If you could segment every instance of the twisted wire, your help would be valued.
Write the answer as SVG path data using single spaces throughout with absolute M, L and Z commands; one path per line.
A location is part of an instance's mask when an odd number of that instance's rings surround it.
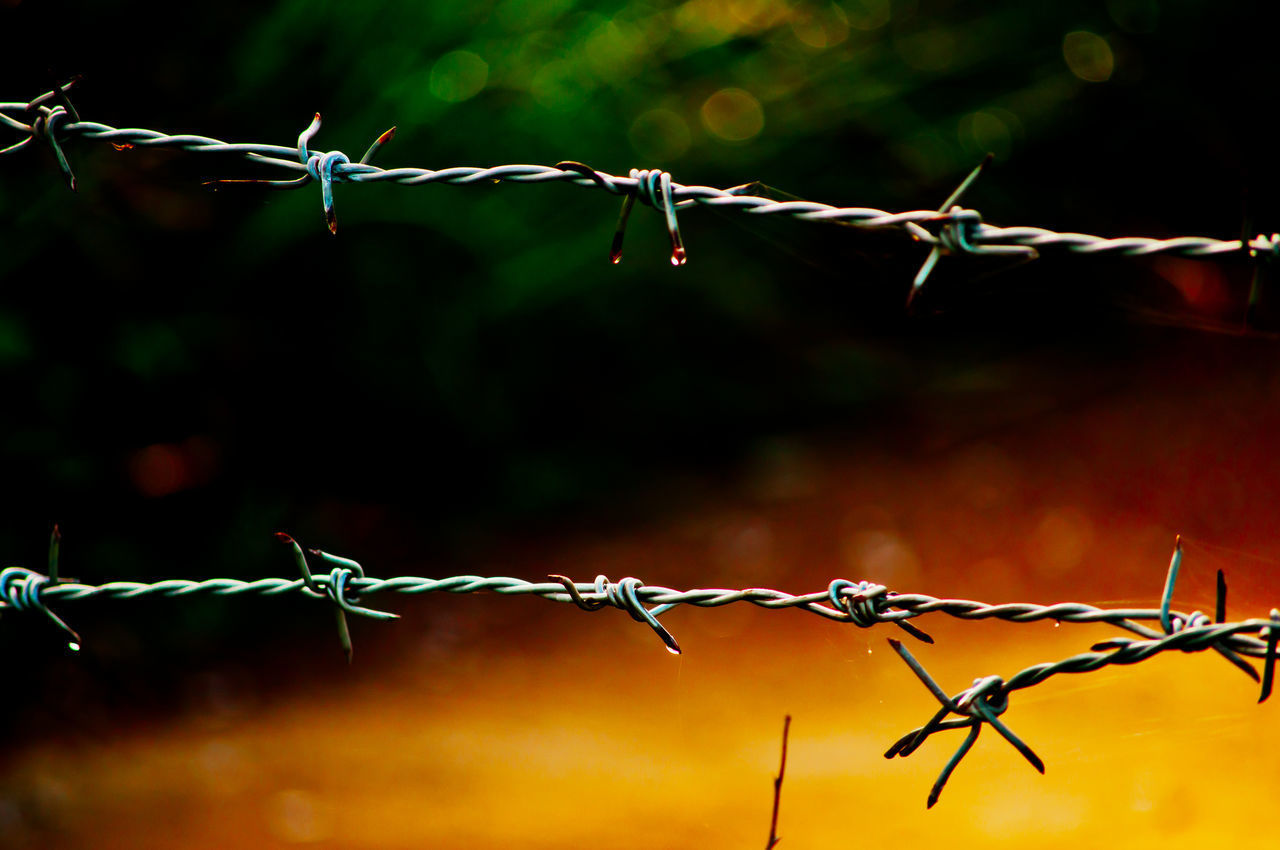
M 749 185 L 728 189 L 675 183 L 667 172 L 633 169 L 626 178 L 570 162 L 555 166 L 514 164 L 485 167 L 464 166 L 435 169 L 412 167 L 381 168 L 367 161 L 393 131 L 383 134 L 358 163 L 339 151 L 313 151 L 308 144 L 321 125 L 318 113 L 293 146 L 258 143 L 231 143 L 198 134 L 171 134 L 143 128 L 122 128 L 80 119 L 65 94 L 70 84 L 28 102 L 0 102 L 0 123 L 26 136 L 0 153 L 16 152 L 36 140 L 50 143 L 73 190 L 76 183 L 60 147 L 59 137 L 108 141 L 116 146 L 176 148 L 190 152 L 232 154 L 298 175 L 294 180 L 229 180 L 224 182 L 255 182 L 286 189 L 320 181 L 327 224 L 336 233 L 332 194 L 333 184 L 390 182 L 412 186 L 439 183 L 462 185 L 496 182 L 529 183 L 565 182 L 624 196 L 629 201 L 638 198 L 664 213 L 673 244 L 672 264 L 682 264 L 685 256 L 676 221 L 676 211 L 692 206 L 733 209 L 748 215 L 778 215 L 811 222 L 837 222 L 865 228 L 902 228 L 915 239 L 931 246 L 931 253 L 912 288 L 915 295 L 940 254 L 1021 255 L 1032 257 L 1041 249 L 1052 248 L 1080 254 L 1117 254 L 1131 256 L 1166 254 L 1197 258 L 1212 258 L 1232 254 L 1266 258 L 1280 257 L 1280 234 L 1259 234 L 1247 239 L 1224 240 L 1200 236 L 1161 238 L 1136 236 L 1110 237 L 1025 226 L 1001 227 L 985 223 L 980 212 L 954 203 L 977 175 L 981 165 L 939 209 L 892 212 L 866 207 L 843 207 L 807 200 L 780 201 L 747 193 Z M 46 105 L 56 99 L 61 105 Z
M 693 588 L 685 590 L 638 583 L 632 590 L 639 603 L 652 606 L 655 617 L 681 605 L 707 609 L 743 602 L 771 610 L 794 608 L 838 622 L 847 622 L 865 628 L 880 622 L 897 622 L 935 612 L 963 620 L 999 620 L 1015 623 L 1045 621 L 1106 624 L 1126 629 L 1165 649 L 1199 649 L 1206 633 L 1214 635 L 1210 643 L 1225 639 L 1242 654 L 1263 658 L 1266 642 L 1252 637 L 1269 623 L 1263 620 L 1245 620 L 1224 631 L 1222 625 L 1182 629 L 1172 642 L 1141 621 L 1160 622 L 1160 608 L 1103 608 L 1079 602 L 1039 603 L 993 603 L 889 591 L 881 585 L 837 579 L 828 590 L 799 594 L 768 588 Z M 328 597 L 335 586 L 334 573 L 314 575 L 314 590 L 301 578 L 270 577 L 248 580 L 229 578 L 169 579 L 152 582 L 114 581 L 94 585 L 72 582 L 43 585 L 40 597 L 45 603 L 95 598 L 132 599 L 149 596 L 182 597 L 201 595 L 226 596 L 254 595 L 277 596 L 299 593 Z M 345 591 L 362 597 L 379 593 L 423 594 L 430 593 L 464 594 L 490 592 L 506 596 L 537 596 L 553 602 L 575 603 L 575 596 L 559 581 L 539 582 L 504 576 L 459 575 L 436 579 L 416 576 L 344 578 Z M 611 597 L 619 591 L 598 581 L 572 583 L 579 600 L 620 607 Z M 27 570 L 7 583 L 0 607 L 24 607 L 14 601 L 39 574 Z M 1190 621 L 1194 615 L 1174 611 L 1171 616 Z
M 934 733 L 965 728 L 969 733 L 943 768 L 926 802 L 932 808 L 958 764 L 975 744 L 984 725 L 992 727 L 1042 774 L 1044 763 L 1000 718 L 1008 710 L 1010 694 L 1042 683 L 1058 674 L 1091 672 L 1112 665 L 1133 665 L 1169 651 L 1196 652 L 1213 649 L 1261 684 L 1260 703 L 1271 695 L 1280 634 L 1280 610 L 1272 610 L 1270 618 L 1223 622 L 1227 589 L 1221 571 L 1218 576 L 1218 598 L 1213 619 L 1198 611 L 1187 614 L 1170 608 L 1182 558 L 1181 541 L 1176 542 L 1159 608 L 1102 608 L 1082 603 L 992 603 L 895 592 L 875 582 L 836 579 L 824 590 L 798 595 L 771 588 L 696 588 L 684 590 L 648 585 L 633 576 L 611 582 L 604 574 L 587 584 L 557 574 L 542 582 L 499 576 L 458 575 L 437 579 L 414 576 L 379 578 L 366 575 L 359 562 L 315 549 L 305 550 L 290 535 L 275 535 L 292 548 L 300 578 L 116 581 L 93 585 L 70 580 L 59 581 L 20 566 L 0 570 L 0 610 L 40 610 L 80 641 L 48 604 L 93 598 L 128 599 L 150 596 L 182 598 L 199 594 L 280 596 L 294 593 L 332 602 L 347 660 L 353 656 L 345 614 L 390 620 L 398 615 L 357 604 L 361 597 L 382 593 L 493 593 L 512 596 L 534 596 L 591 611 L 613 606 L 652 628 L 672 653 L 681 652 L 678 643 L 657 617 L 681 605 L 706 608 L 746 602 L 770 610 L 792 608 L 863 628 L 891 622 L 928 644 L 933 639 L 906 621 L 929 614 L 942 614 L 963 620 L 996 619 L 1016 623 L 1050 620 L 1074 623 L 1106 623 L 1137 635 L 1137 639 L 1119 637 L 1094 644 L 1090 651 L 1054 662 L 1032 665 L 1007 678 L 987 675 L 954 696 L 948 696 L 900 641 L 889 642 L 942 706 L 927 723 L 903 735 L 885 754 L 887 758 L 910 756 Z M 313 573 L 307 559 L 308 552 L 330 566 L 329 574 Z M 1244 657 L 1264 658 L 1261 678 Z M 51 541 L 51 567 L 55 564 L 59 536 L 56 530 Z

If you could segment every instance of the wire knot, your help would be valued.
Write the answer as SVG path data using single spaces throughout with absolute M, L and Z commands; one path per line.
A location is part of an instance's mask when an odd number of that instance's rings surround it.
M 9 608 L 20 611 L 25 610 L 35 610 L 43 613 L 73 638 L 68 645 L 73 650 L 79 650 L 82 642 L 80 636 L 56 614 L 48 608 L 42 597 L 42 588 L 54 582 L 50 577 L 26 568 L 14 566 L 0 570 L 0 609 Z
M 380 620 L 398 619 L 399 615 L 358 605 L 358 588 L 350 587 L 352 578 L 362 580 L 366 578 L 363 568 L 357 561 L 329 554 L 317 549 L 307 550 L 333 567 L 324 582 L 317 581 L 308 564 L 306 554 L 298 543 L 288 534 L 277 532 L 274 536 L 291 547 L 300 572 L 303 592 L 315 598 L 327 598 L 333 603 L 342 647 L 349 663 L 353 656 L 353 649 L 345 612 Z
M 80 79 L 78 75 L 63 85 L 55 85 L 54 89 L 38 96 L 25 105 L 25 114 L 34 116 L 29 125 L 8 116 L 3 116 L 3 122 L 15 129 L 28 134 L 26 138 L 1 150 L 0 155 L 19 150 L 35 140 L 46 142 L 53 151 L 59 167 L 72 191 L 76 191 L 76 180 L 58 141 L 58 132 L 68 121 L 75 123 L 81 119 L 65 93 Z M 56 98 L 61 104 L 51 107 L 44 104 Z
M 1207 615 L 1198 610 L 1189 615 L 1183 615 L 1174 613 L 1170 613 L 1169 624 L 1166 634 L 1171 635 L 1187 630 L 1213 625 L 1214 621 Z
M 676 638 L 657 620 L 657 615 L 674 607 L 674 603 L 657 606 L 653 609 L 646 609 L 639 597 L 639 589 L 644 586 L 642 581 L 633 577 L 627 577 L 612 583 L 604 574 L 597 576 L 592 587 L 594 598 L 584 597 L 572 579 L 562 575 L 549 575 L 564 586 L 574 604 L 586 611 L 594 611 L 610 606 L 624 610 L 635 620 L 651 627 L 672 654 L 682 654 Z
M 845 613 L 853 624 L 860 628 L 868 628 L 882 621 L 881 613 L 886 605 L 884 596 L 887 592 L 887 587 L 867 581 L 854 582 L 843 579 L 838 579 L 831 582 L 828 591 L 828 596 L 833 607 Z
M 828 586 L 828 598 L 832 606 L 847 616 L 850 622 L 860 628 L 867 628 L 882 622 L 891 622 L 923 642 L 933 644 L 933 638 L 905 620 L 915 615 L 906 610 L 888 611 L 890 601 L 888 597 L 889 591 L 885 586 L 867 581 L 854 582 L 844 579 L 836 579 Z
M 685 264 L 687 256 L 679 229 L 670 173 L 665 171 L 630 169 L 629 176 L 637 183 L 625 196 L 611 251 L 611 259 L 614 264 L 620 263 L 625 229 L 634 202 L 638 198 L 644 203 L 663 212 L 672 247 L 671 264 L 676 267 Z
M 983 222 L 981 214 L 977 210 L 960 208 L 957 204 L 947 211 L 948 219 L 939 230 L 938 236 L 923 240 L 940 247 L 943 252 L 954 255 L 984 253 L 986 249 L 981 246 L 975 246 L 973 240 L 976 232 Z
M 336 235 L 336 216 L 333 197 L 333 183 L 349 181 L 344 167 L 352 164 L 348 156 L 341 152 L 311 153 L 307 145 L 320 129 L 322 116 L 317 111 L 312 121 L 299 135 L 297 145 L 299 162 L 306 167 L 306 176 L 293 181 L 266 181 L 270 184 L 283 188 L 293 187 L 312 181 L 318 181 L 321 186 L 323 206 L 327 225 L 331 233 Z M 359 166 L 367 165 L 377 151 L 394 136 L 396 128 L 392 127 L 377 138 L 359 161 Z
M 1001 677 L 992 675 L 974 680 L 973 685 L 954 698 L 955 706 L 960 714 L 976 719 L 983 720 L 989 717 L 997 717 L 1005 713 L 1008 708 L 1008 694 L 1005 688 L 1005 682 Z
M 984 724 L 991 726 L 1007 741 L 1040 773 L 1044 774 L 1044 764 L 1034 751 L 998 718 L 1008 709 L 1008 686 L 1000 676 L 989 676 L 975 680 L 972 686 L 953 697 L 949 697 L 902 644 L 890 638 L 890 644 L 940 704 L 940 708 L 925 725 L 909 732 L 894 743 L 884 755 L 888 758 L 910 756 L 932 735 L 945 730 L 968 728 L 967 736 L 943 768 L 928 797 L 927 807 L 931 808 L 936 802 L 954 770 L 976 742 Z M 962 719 L 946 719 L 953 714 Z

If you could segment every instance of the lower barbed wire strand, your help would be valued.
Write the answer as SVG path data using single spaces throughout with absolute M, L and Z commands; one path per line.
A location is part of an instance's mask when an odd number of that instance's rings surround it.
M 996 619 L 1016 623 L 1043 621 L 1107 624 L 1124 628 L 1147 639 L 1134 644 L 1157 644 L 1170 648 L 1203 648 L 1222 640 L 1238 652 L 1257 657 L 1265 655 L 1266 642 L 1252 636 L 1267 626 L 1267 621 L 1255 620 L 1187 629 L 1167 637 L 1138 621 L 1160 622 L 1161 608 L 1106 609 L 1081 603 L 993 603 L 888 592 L 881 596 L 876 621 L 887 622 L 937 613 L 964 620 Z M 43 600 L 51 602 L 103 597 L 127 599 L 153 595 L 179 597 L 203 594 L 230 596 L 253 594 L 272 596 L 308 591 L 302 579 L 266 578 L 251 580 L 220 578 L 201 580 L 172 579 L 154 582 L 117 581 L 94 585 L 68 582 L 47 585 L 42 591 Z M 836 621 L 849 622 L 849 613 L 830 607 L 828 590 L 798 595 L 770 588 L 699 588 L 683 590 L 644 584 L 635 591 L 643 604 L 665 606 L 719 607 L 743 602 L 769 609 L 795 608 Z M 535 582 L 512 577 L 460 575 L 437 579 L 413 576 L 386 578 L 351 578 L 349 588 L 360 595 L 391 592 L 406 594 L 446 593 L 459 594 L 489 592 L 501 595 L 532 595 L 567 604 L 573 601 L 562 584 L 552 581 Z M 575 584 L 583 598 L 599 599 L 594 584 L 581 582 Z M 316 575 L 315 583 L 326 588 L 330 576 Z M 1172 611 L 1173 616 L 1189 622 L 1193 615 Z

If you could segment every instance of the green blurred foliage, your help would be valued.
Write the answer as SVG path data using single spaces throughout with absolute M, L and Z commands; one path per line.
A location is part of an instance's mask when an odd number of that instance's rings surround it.
M 70 195 L 43 149 L 0 159 L 0 371 L 4 402 L 0 462 L 6 482 L 0 552 L 17 562 L 38 564 L 43 527 L 61 519 L 76 569 L 92 576 L 277 573 L 290 569 L 267 535 L 285 527 L 312 543 L 421 571 L 435 552 L 465 552 L 513 525 L 636 510 L 624 495 L 658 490 L 650 510 L 678 500 L 662 481 L 673 470 L 729 470 L 780 434 L 848 434 L 938 378 L 1037 345 L 1059 345 L 1084 358 L 1136 343 L 1131 327 L 1112 328 L 1117 292 L 1158 309 L 1183 305 L 1148 264 L 1060 259 L 1006 271 L 977 262 L 945 262 L 930 294 L 937 317 L 905 318 L 902 299 L 923 251 L 901 236 L 693 210 L 681 213 L 690 264 L 673 270 L 659 215 L 637 209 L 621 266 L 606 260 L 618 199 L 569 185 L 337 186 L 338 237 L 326 233 L 316 187 L 281 193 L 200 183 L 220 177 L 280 176 L 236 158 L 67 143 L 82 189 Z M 1144 0 L 1040 4 L 857 0 L 842 3 L 699 0 L 684 2 L 289 2 L 269 4 L 19 3 L 5 7 L 4 99 L 24 99 L 48 88 L 47 73 L 87 75 L 74 98 L 87 120 L 289 145 L 318 109 L 325 119 L 314 146 L 358 154 L 391 123 L 400 127 L 378 164 L 436 167 L 577 159 L 611 172 L 661 166 L 679 182 L 727 186 L 757 180 L 802 198 L 896 210 L 934 207 L 989 149 L 1000 159 L 967 199 L 994 221 L 1106 233 L 1237 235 L 1242 193 L 1254 197 L 1257 228 L 1274 227 L 1275 183 L 1256 98 L 1271 52 L 1243 5 Z

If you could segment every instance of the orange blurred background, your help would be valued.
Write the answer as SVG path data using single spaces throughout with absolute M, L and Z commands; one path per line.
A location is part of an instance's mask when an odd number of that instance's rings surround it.
M 1277 704 L 1255 705 L 1257 688 L 1213 653 L 1167 654 L 1139 665 L 1056 679 L 1013 695 L 1006 720 L 1048 763 L 1042 778 L 990 730 L 961 765 L 933 811 L 924 806 L 929 787 L 961 737 L 939 734 L 908 760 L 885 761 L 883 749 L 934 712 L 937 704 L 884 642 L 902 633 L 888 625 L 862 630 L 801 613 L 753 608 L 675 609 L 663 618 L 685 650 L 670 656 L 648 629 L 613 608 L 590 614 L 530 597 L 375 597 L 404 618 L 393 624 L 354 621 L 355 665 L 345 666 L 327 612 L 314 604 L 315 628 L 292 646 L 269 646 L 239 663 L 189 671 L 179 708 L 100 735 L 15 741 L 0 780 L 0 823 L 7 846 L 72 847 L 464 847 L 752 847 L 766 842 L 783 715 L 794 716 L 779 828 L 787 847 L 831 847 L 865 842 L 978 841 L 985 846 L 1103 846 L 1121 837 L 1131 847 L 1236 845 L 1259 835 L 1276 789 Z M 652 488 L 654 509 L 635 522 L 573 525 L 508 540 L 454 563 L 364 564 L 371 574 L 636 576 L 652 584 L 821 590 L 833 577 L 869 578 L 899 590 L 993 601 L 1081 601 L 1101 605 L 1157 605 L 1174 532 L 1182 533 L 1187 554 L 1174 608 L 1212 610 L 1214 571 L 1227 570 L 1230 619 L 1264 615 L 1280 596 L 1272 461 L 1280 377 L 1267 339 L 1174 330 L 1149 333 L 1150 349 L 1107 370 L 1034 350 L 908 397 L 879 423 L 843 439 L 797 437 L 767 441 L 735 475 L 722 479 L 670 478 Z M 1079 652 L 1114 629 L 1078 625 L 966 623 L 935 616 L 915 621 L 936 636 L 936 646 L 907 643 L 946 690 Z

